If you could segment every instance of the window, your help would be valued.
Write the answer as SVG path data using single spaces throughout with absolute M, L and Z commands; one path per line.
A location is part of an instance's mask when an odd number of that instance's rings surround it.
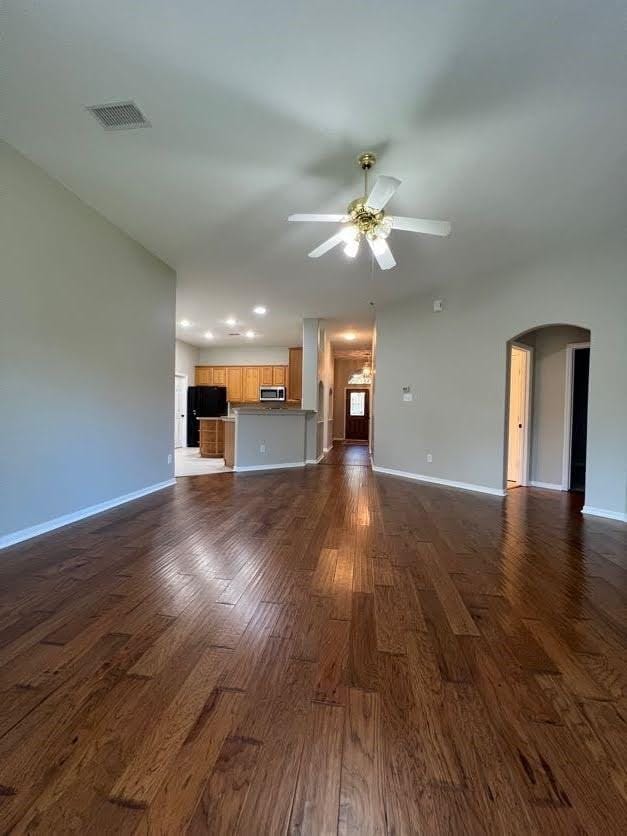
M 350 417 L 365 417 L 365 401 L 366 393 L 362 391 L 354 391 L 350 393 L 349 413 Z

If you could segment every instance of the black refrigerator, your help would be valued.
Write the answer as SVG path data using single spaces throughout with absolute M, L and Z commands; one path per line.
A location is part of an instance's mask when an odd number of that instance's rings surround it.
M 227 387 L 215 386 L 189 386 L 187 400 L 187 447 L 199 447 L 199 426 L 198 417 L 219 417 L 227 414 Z

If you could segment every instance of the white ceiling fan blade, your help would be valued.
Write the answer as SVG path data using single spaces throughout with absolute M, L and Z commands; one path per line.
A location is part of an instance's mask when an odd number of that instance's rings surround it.
M 332 236 L 309 253 L 309 257 L 314 258 L 318 258 L 340 243 L 345 241 L 344 230 L 341 231 Z
M 395 216 L 390 218 L 392 224 L 392 228 L 395 229 L 445 237 L 449 235 L 451 231 L 451 224 L 446 221 L 442 221 L 403 217 L 397 217 Z
M 396 266 L 396 262 L 385 239 L 380 238 L 375 240 L 367 239 L 374 256 L 381 270 L 387 270 Z
M 288 222 L 341 222 L 345 219 L 345 215 L 337 214 L 293 214 L 288 217 Z
M 382 175 L 377 178 L 371 191 L 367 198 L 366 203 L 367 207 L 378 212 L 385 207 L 385 206 L 395 193 L 402 181 L 396 178 Z

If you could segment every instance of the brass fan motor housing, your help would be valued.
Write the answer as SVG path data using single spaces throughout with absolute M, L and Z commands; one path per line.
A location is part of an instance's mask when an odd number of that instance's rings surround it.
M 366 206 L 366 196 L 362 196 L 352 201 L 347 208 L 347 215 L 350 219 L 350 223 L 356 227 L 362 235 L 369 237 L 374 237 L 377 228 L 386 215 L 384 211 L 374 212 Z

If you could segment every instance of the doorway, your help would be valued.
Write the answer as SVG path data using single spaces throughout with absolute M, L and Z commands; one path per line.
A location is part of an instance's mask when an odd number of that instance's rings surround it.
M 187 391 L 187 375 L 177 373 L 175 376 L 174 418 L 174 447 L 178 448 L 186 446 L 186 413 Z
M 510 360 L 508 426 L 507 487 L 512 488 L 528 485 L 530 393 L 532 361 L 531 363 L 532 348 L 512 343 L 510 347 Z
M 369 389 L 352 389 L 346 389 L 345 404 L 345 438 L 348 440 L 362 440 L 367 441 L 369 436 L 369 420 L 370 418 Z
M 563 489 L 578 492 L 585 492 L 587 435 L 588 397 L 590 350 L 590 343 L 580 343 L 567 345 L 565 401 L 564 449 L 563 460 Z

